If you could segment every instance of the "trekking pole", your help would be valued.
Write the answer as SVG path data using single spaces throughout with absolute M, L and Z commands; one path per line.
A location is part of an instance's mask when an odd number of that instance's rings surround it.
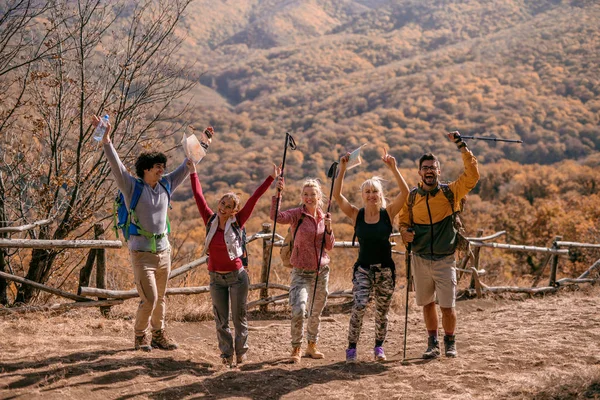
M 277 218 L 279 209 L 280 201 L 280 196 L 277 196 L 275 215 L 270 249 L 269 254 L 269 260 L 267 269 L 266 284 L 266 288 L 268 288 L 271 265 L 272 259 L 272 253 L 275 239 L 276 231 Z M 286 131 L 286 136 L 281 171 L 280 177 L 283 177 L 288 146 L 292 150 L 296 150 L 297 147 L 295 141 L 291 135 Z
M 463 139 L 483 140 L 486 141 L 503 142 L 514 143 L 518 143 L 520 144 L 524 142 L 522 140 L 514 139 L 506 139 L 494 137 L 489 137 L 471 136 L 467 136 L 461 135 L 460 137 Z
M 326 231 L 324 230 L 320 251 L 320 253 L 317 265 L 317 270 L 311 303 L 311 306 L 309 316 L 312 316 L 314 305 L 314 301 L 316 294 L 318 280 L 322 257 L 325 243 Z M 333 190 L 338 162 L 334 162 L 331 166 L 328 172 L 327 177 L 332 179 L 331 187 L 328 202 L 327 213 L 331 212 L 330 211 Z
M 405 307 L 405 314 L 404 335 L 403 356 L 402 365 L 408 365 L 408 361 L 406 358 L 407 329 L 408 321 L 408 307 L 409 295 L 411 279 L 411 246 L 412 242 L 408 242 L 406 246 L 406 250 L 405 259 L 407 274 L 406 296 Z M 408 228 L 406 232 L 413 232 L 413 228 Z

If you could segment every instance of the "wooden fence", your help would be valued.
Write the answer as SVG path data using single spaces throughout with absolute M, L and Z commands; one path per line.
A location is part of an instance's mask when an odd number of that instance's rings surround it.
M 540 247 L 490 242 L 506 233 L 502 231 L 485 237 L 480 229 L 476 236 L 468 238 L 473 248 L 472 252 L 462 257 L 457 264 L 458 280 L 465 274 L 470 274 L 471 280 L 469 287 L 457 296 L 480 297 L 485 293 L 501 293 L 505 292 L 534 294 L 555 292 L 568 285 L 597 282 L 597 276 L 592 273 L 600 268 L 600 260 L 596 261 L 585 273 L 576 278 L 556 279 L 559 257 L 568 255 L 568 248 L 584 248 L 599 249 L 600 245 L 572 242 L 563 242 L 561 237 L 557 236 L 550 247 Z M 127 299 L 138 297 L 137 290 L 107 290 L 106 285 L 106 249 L 122 247 L 122 242 L 105 240 L 103 226 L 97 223 L 94 227 L 95 240 L 67 240 L 63 241 L 47 240 L 0 239 L 0 248 L 90 248 L 85 265 L 80 269 L 79 282 L 77 294 L 70 293 L 41 284 L 15 275 L 0 271 L 0 278 L 32 286 L 40 290 L 75 301 L 74 303 L 58 304 L 35 307 L 1 308 L 0 313 L 9 313 L 45 310 L 58 310 L 79 307 L 99 307 L 104 316 L 108 313 L 112 305 L 120 304 Z M 531 287 L 491 287 L 481 282 L 481 276 L 485 275 L 485 270 L 479 269 L 481 249 L 486 247 L 514 251 L 547 254 L 543 266 L 538 273 Z M 286 304 L 289 288 L 285 285 L 269 283 L 267 288 L 266 283 L 272 234 L 270 223 L 264 223 L 261 231 L 250 236 L 248 242 L 262 239 L 262 256 L 261 283 L 250 285 L 250 290 L 260 290 L 259 299 L 248 304 L 249 307 L 260 307 L 260 311 L 266 311 L 269 304 Z M 209 293 L 209 286 L 196 287 L 168 288 L 167 295 L 184 295 Z M 205 256 L 171 271 L 169 279 L 182 275 L 207 262 L 209 258 Z M 548 286 L 536 287 L 548 263 L 552 266 Z M 330 293 L 329 298 L 352 298 L 352 293 L 349 289 Z M 28 226 L 15 228 L 0 228 L 18 232 L 34 228 L 41 223 L 36 223 Z M 346 248 L 359 247 L 347 241 L 337 241 L 335 247 Z M 277 234 L 273 247 L 282 247 L 283 237 Z M 95 287 L 89 286 L 94 266 L 96 266 L 96 278 Z M 333 305 L 333 308 L 347 309 L 351 302 Z M 269 294 L 269 288 L 286 292 L 275 296 Z M 400 233 L 394 233 L 391 238 L 399 237 Z M 397 255 L 405 252 L 393 250 Z M 94 302 L 90 297 L 98 298 Z M 467 267 L 470 260 L 471 266 Z

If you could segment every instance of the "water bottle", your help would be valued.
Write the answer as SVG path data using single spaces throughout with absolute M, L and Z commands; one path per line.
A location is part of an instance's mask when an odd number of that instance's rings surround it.
M 100 142 L 103 138 L 105 132 L 108 126 L 109 118 L 108 114 L 107 114 L 102 117 L 102 118 L 98 124 L 94 132 L 93 137 L 94 140 Z

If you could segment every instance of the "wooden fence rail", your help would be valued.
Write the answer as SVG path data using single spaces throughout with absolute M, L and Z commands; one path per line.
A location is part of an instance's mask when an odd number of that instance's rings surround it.
M 474 290 L 478 297 L 486 293 L 501 293 L 505 292 L 534 294 L 555 292 L 565 286 L 584 283 L 596 283 L 597 279 L 591 277 L 592 272 L 600 269 L 600 260 L 596 261 L 586 272 L 577 278 L 566 278 L 555 280 L 559 257 L 568 255 L 569 251 L 563 247 L 572 247 L 596 249 L 600 248 L 600 244 L 592 244 L 561 241 L 562 237 L 557 236 L 550 247 L 541 247 L 488 242 L 506 234 L 505 230 L 483 237 L 483 230 L 478 230 L 477 236 L 468 238 L 473 248 L 473 254 L 466 255 L 457 262 L 457 270 L 460 274 L 467 273 L 471 274 L 471 284 L 467 291 Z M 122 242 L 105 240 L 103 234 L 104 230 L 102 224 L 95 224 L 94 231 L 96 240 L 68 240 L 64 241 L 50 240 L 0 239 L 0 248 L 90 248 L 85 265 L 81 268 L 78 293 L 74 294 L 55 289 L 17 276 L 0 271 L 1 278 L 33 286 L 41 290 L 76 301 L 72 303 L 38 307 L 25 307 L 11 309 L 15 312 L 68 309 L 74 307 L 99 306 L 104 315 L 114 305 L 128 299 L 138 297 L 137 290 L 106 290 L 106 248 L 121 248 Z M 481 248 L 495 248 L 506 250 L 548 254 L 544 264 L 552 263 L 548 287 L 536 287 L 537 281 L 531 288 L 513 287 L 490 287 L 481 282 L 480 277 L 485 274 L 485 270 L 479 268 Z M 268 287 L 265 285 L 272 235 L 270 223 L 264 223 L 261 231 L 249 236 L 248 241 L 262 240 L 262 256 L 261 283 L 250 285 L 250 290 L 260 290 L 259 300 L 249 303 L 249 307 L 259 306 L 265 312 L 269 304 L 286 304 L 288 293 L 269 296 L 269 289 L 289 291 L 289 287 L 285 285 L 270 283 Z M 205 256 L 191 262 L 171 271 L 169 280 L 179 276 L 207 263 L 209 257 Z M 196 287 L 168 288 L 167 295 L 185 295 L 209 293 L 209 286 Z M 351 289 L 330 293 L 329 298 L 352 298 Z M 335 248 L 357 248 L 359 244 L 346 241 L 336 241 Z M 38 226 L 48 221 L 42 221 L 23 227 L 10 228 L 12 232 L 18 232 Z M 89 287 L 90 279 L 95 263 L 96 267 L 96 288 Z M 273 247 L 281 247 L 283 243 L 283 236 L 276 234 Z M 404 254 L 403 251 L 392 250 L 396 254 Z M 88 297 L 96 297 L 99 301 L 93 301 Z M 400 233 L 394 233 L 391 237 L 398 237 Z M 471 260 L 471 267 L 466 266 Z M 391 246 L 397 246 L 394 241 Z

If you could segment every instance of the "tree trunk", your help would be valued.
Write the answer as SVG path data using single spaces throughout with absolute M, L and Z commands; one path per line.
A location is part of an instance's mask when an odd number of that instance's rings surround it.
M 3 176 L 0 172 L 0 227 L 6 227 L 7 223 L 7 218 L 5 210 L 5 204 L 4 200 L 5 194 Z M 4 305 L 8 305 L 7 290 L 7 282 L 4 278 L 0 278 L 0 304 Z M 0 272 L 6 272 L 7 260 L 7 251 L 4 249 L 0 249 Z M 8 233 L 1 232 L 0 235 L 0 239 L 8 239 Z
M 25 278 L 32 281 L 40 283 L 45 283 L 49 275 L 48 272 L 51 268 L 56 257 L 57 253 L 53 251 L 49 251 L 44 249 L 33 249 L 32 254 L 32 258 L 30 262 L 28 272 Z M 38 289 L 25 285 L 20 286 L 15 302 L 28 304 L 37 293 Z
M 8 305 L 7 288 L 7 282 L 4 278 L 0 278 L 0 304 L 5 306 Z M 0 272 L 7 272 L 6 269 L 6 253 L 4 249 L 0 249 Z

